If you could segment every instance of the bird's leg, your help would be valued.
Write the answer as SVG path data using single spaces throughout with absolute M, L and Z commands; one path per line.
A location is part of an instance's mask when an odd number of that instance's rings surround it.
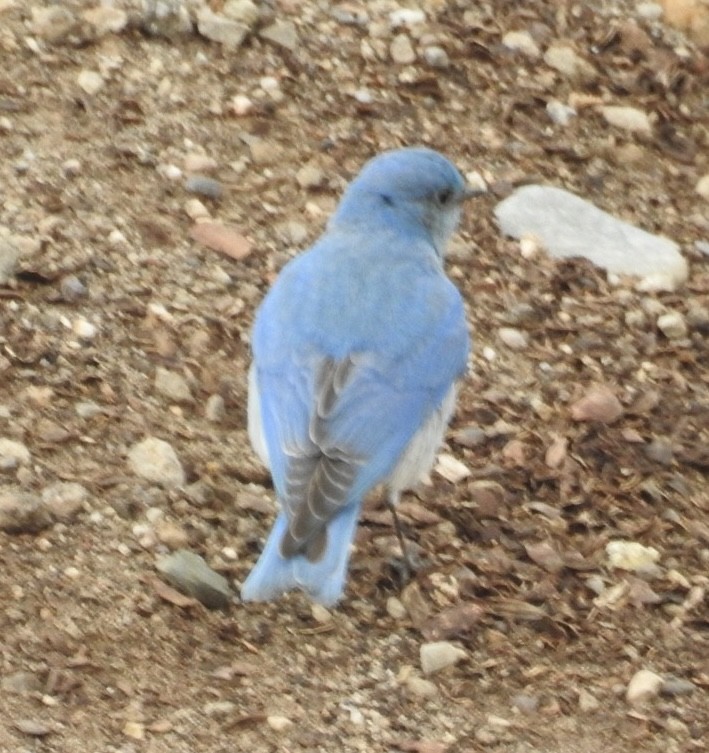
M 392 515 L 395 530 L 402 554 L 403 565 L 401 573 L 401 578 L 404 583 L 408 582 L 411 578 L 414 572 L 414 568 L 411 560 L 408 551 L 398 515 L 396 511 L 400 496 L 399 492 L 391 491 L 386 499 L 386 503 Z

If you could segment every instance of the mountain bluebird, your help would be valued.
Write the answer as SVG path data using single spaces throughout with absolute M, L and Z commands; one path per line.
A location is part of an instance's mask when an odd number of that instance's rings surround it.
M 457 227 L 463 199 L 472 195 L 457 169 L 439 153 L 425 148 L 407 148 L 384 153 L 369 161 L 346 190 L 322 237 L 307 251 L 287 264 L 257 311 L 252 336 L 253 360 L 249 375 L 248 427 L 253 448 L 270 470 L 281 508 L 259 560 L 242 587 L 242 600 L 266 601 L 297 587 L 321 604 L 332 605 L 342 597 L 352 539 L 365 495 L 378 484 L 387 484 L 392 510 L 402 491 L 415 485 L 431 468 L 454 408 L 457 382 L 465 372 L 470 343 L 461 295 L 444 273 L 443 256 L 448 240 Z

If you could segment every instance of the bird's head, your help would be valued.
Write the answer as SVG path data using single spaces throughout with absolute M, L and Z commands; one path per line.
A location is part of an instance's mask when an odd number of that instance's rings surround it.
M 385 152 L 370 160 L 348 187 L 333 218 L 333 224 L 350 221 L 374 221 L 378 216 L 387 221 L 422 226 L 428 233 L 438 255 L 443 256 L 449 239 L 456 229 L 460 218 L 461 205 L 464 200 L 480 193 L 467 187 L 462 176 L 451 162 L 436 151 L 422 147 L 412 147 Z

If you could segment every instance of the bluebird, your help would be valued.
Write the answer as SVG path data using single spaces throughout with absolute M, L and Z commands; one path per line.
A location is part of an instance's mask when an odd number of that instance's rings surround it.
M 302 589 L 315 601 L 330 607 L 342 597 L 353 537 L 365 494 L 380 484 L 387 485 L 389 506 L 393 511 L 402 491 L 413 487 L 433 464 L 455 404 L 457 383 L 465 372 L 470 342 L 461 295 L 443 271 L 446 244 L 458 225 L 463 200 L 480 192 L 469 190 L 457 169 L 441 154 L 426 148 L 406 148 L 383 153 L 369 161 L 347 188 L 323 235 L 309 250 L 287 263 L 257 311 L 252 333 L 253 360 L 249 374 L 248 427 L 250 440 L 258 456 L 271 472 L 280 509 L 261 556 L 240 591 L 243 601 L 269 601 L 292 589 Z

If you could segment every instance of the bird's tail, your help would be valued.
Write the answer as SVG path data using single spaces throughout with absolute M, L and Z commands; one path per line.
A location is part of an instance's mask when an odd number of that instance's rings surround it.
M 326 606 L 334 605 L 343 595 L 351 545 L 360 510 L 360 504 L 350 504 L 327 523 L 327 542 L 323 556 L 317 562 L 310 562 L 303 554 L 285 559 L 280 552 L 280 542 L 287 528 L 287 520 L 284 513 L 280 512 L 269 535 L 266 545 L 258 561 L 242 586 L 241 597 L 243 601 L 271 601 L 289 590 L 302 589 L 315 601 Z

